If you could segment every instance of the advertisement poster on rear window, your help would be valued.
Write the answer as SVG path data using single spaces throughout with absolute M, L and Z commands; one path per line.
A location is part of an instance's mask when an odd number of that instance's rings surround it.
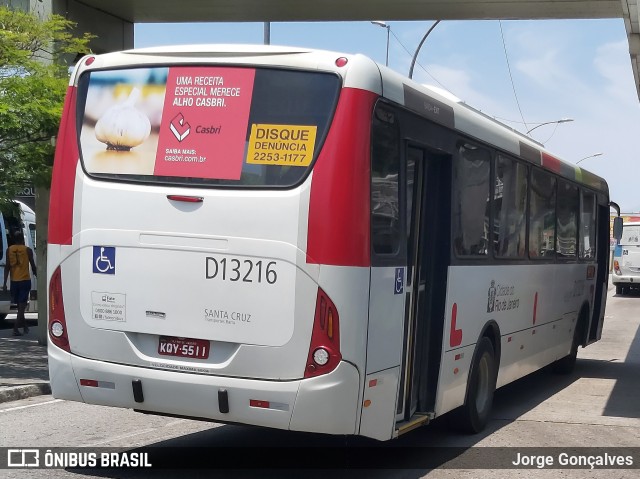
M 255 74 L 255 69 L 204 67 L 170 67 L 92 72 L 88 87 L 80 140 L 85 168 L 91 173 L 146 175 L 233 180 L 239 180 L 242 171 Z

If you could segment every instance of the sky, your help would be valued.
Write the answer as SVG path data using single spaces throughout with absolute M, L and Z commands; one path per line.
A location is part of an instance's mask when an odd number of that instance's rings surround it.
M 603 177 L 609 184 L 611 200 L 617 202 L 625 213 L 640 213 L 640 195 L 636 135 L 640 135 L 640 105 L 633 77 L 623 19 L 579 20 L 442 21 L 434 29 L 420 50 L 413 77 L 418 82 L 444 88 L 466 103 L 522 132 L 530 130 L 541 123 L 571 118 L 572 122 L 544 125 L 529 134 L 563 160 L 573 163 L 581 161 L 580 166 Z M 364 22 L 271 23 L 271 44 L 332 50 L 337 52 L 365 54 L 381 64 L 385 63 L 387 32 L 385 28 Z M 242 43 L 263 44 L 263 23 L 199 23 L 195 24 L 135 24 L 135 47 L 159 46 L 171 44 Z M 391 33 L 389 44 L 389 67 L 404 75 L 408 75 L 412 57 L 421 39 L 433 23 L 428 21 L 412 22 L 388 21 Z

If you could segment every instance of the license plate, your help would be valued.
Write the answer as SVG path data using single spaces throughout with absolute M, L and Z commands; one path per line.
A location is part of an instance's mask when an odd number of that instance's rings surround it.
M 206 340 L 161 336 L 159 339 L 158 353 L 161 355 L 202 359 L 208 359 L 210 343 Z

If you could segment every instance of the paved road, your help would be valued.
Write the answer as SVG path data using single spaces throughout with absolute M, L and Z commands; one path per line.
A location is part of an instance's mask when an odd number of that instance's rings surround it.
M 493 418 L 487 431 L 477 436 L 463 436 L 449 431 L 441 420 L 389 443 L 382 444 L 356 438 L 329 437 L 160 417 L 147 416 L 129 411 L 55 400 L 50 395 L 0 405 L 0 446 L 10 447 L 107 446 L 134 448 L 145 446 L 208 447 L 201 453 L 210 456 L 213 468 L 205 472 L 154 470 L 152 477 L 274 477 L 337 477 L 432 478 L 487 477 L 498 478 L 555 477 L 638 478 L 639 470 L 486 470 L 469 468 L 462 470 L 446 469 L 448 459 L 471 457 L 472 464 L 490 463 L 486 450 L 470 446 L 497 447 L 526 447 L 529 452 L 544 453 L 544 447 L 557 447 L 568 450 L 573 447 L 640 447 L 640 297 L 617 297 L 610 291 L 604 335 L 601 341 L 580 351 L 575 374 L 563 377 L 542 371 L 501 389 L 496 394 Z M 330 466 L 334 454 L 359 455 L 363 450 L 372 455 L 372 461 L 399 446 L 414 448 L 407 459 L 414 469 L 385 469 L 346 471 L 308 470 L 215 470 L 216 459 L 229 461 L 228 453 L 237 455 L 238 467 L 250 467 L 257 454 L 265 454 L 263 447 L 285 446 L 322 447 L 316 451 Z M 150 472 L 141 470 L 65 470 L 0 471 L 0 477 L 33 478 L 129 477 L 136 478 L 151 477 Z M 441 460 L 442 467 L 434 470 L 421 466 L 420 454 L 431 454 L 427 446 L 452 446 L 464 448 Z M 292 447 L 265 450 L 285 463 L 298 452 Z M 178 466 L 183 456 L 178 449 L 167 449 L 166 456 Z M 379 453 L 360 447 L 380 446 Z M 222 447 L 236 446 L 227 453 Z M 310 449 L 297 449 L 307 454 Z

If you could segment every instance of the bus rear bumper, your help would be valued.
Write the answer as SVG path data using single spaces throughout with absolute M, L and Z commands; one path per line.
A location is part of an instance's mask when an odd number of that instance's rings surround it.
M 625 285 L 630 286 L 632 285 L 640 288 L 640 274 L 636 275 L 617 275 L 613 274 L 615 275 L 611 275 L 613 285 Z
M 359 373 L 353 365 L 342 361 L 332 373 L 314 378 L 292 381 L 270 381 L 221 377 L 106 363 L 71 355 L 52 345 L 49 358 L 52 384 L 53 397 L 101 405 L 134 409 L 145 412 L 189 417 L 224 422 L 247 424 L 283 429 L 334 434 L 355 434 L 357 421 L 359 386 Z M 138 402 L 134 399 L 133 382 L 139 380 L 144 401 Z M 219 404 L 219 391 L 225 391 L 228 399 L 228 412 L 220 412 L 226 408 Z

